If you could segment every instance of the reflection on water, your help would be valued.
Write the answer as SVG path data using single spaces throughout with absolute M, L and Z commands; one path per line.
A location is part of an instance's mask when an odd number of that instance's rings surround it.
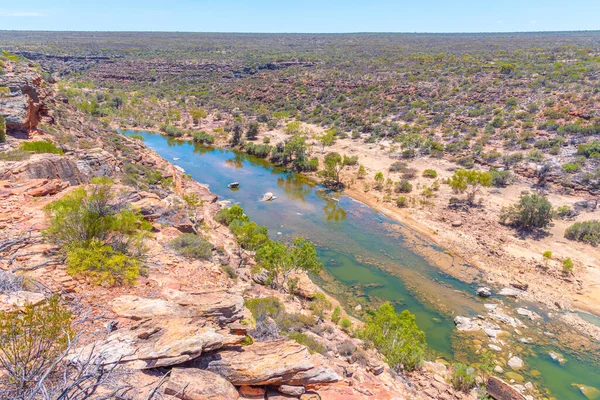
M 271 237 L 288 240 L 296 236 L 303 236 L 315 243 L 327 273 L 314 279 L 326 290 L 338 298 L 351 313 L 358 304 L 364 310 L 375 307 L 383 301 L 390 301 L 399 310 L 408 309 L 416 315 L 419 327 L 425 331 L 430 348 L 450 359 L 454 354 L 477 360 L 465 338 L 456 333 L 452 320 L 455 315 L 477 316 L 485 313 L 483 302 L 474 295 L 476 280 L 468 280 L 468 284 L 444 273 L 427 260 L 441 260 L 452 263 L 452 269 L 462 271 L 465 276 L 477 277 L 473 267 L 463 263 L 397 222 L 342 194 L 330 192 L 304 176 L 295 174 L 261 159 L 234 151 L 215 149 L 142 132 L 146 145 L 168 160 L 179 159 L 173 163 L 185 169 L 194 179 L 209 186 L 212 191 L 223 199 L 241 204 L 250 218 L 259 224 L 268 226 Z M 557 398 L 577 398 L 581 396 L 572 383 L 599 386 L 600 378 L 596 363 L 585 363 L 568 354 L 563 353 L 568 362 L 562 366 L 548 358 L 549 346 L 528 346 L 521 352 L 526 364 L 543 374 L 540 378 L 528 371 L 519 371 L 529 380 L 541 379 Z M 271 192 L 278 198 L 272 202 L 259 202 L 266 192 Z M 234 181 L 240 182 L 240 190 L 234 191 L 227 188 L 227 184 Z M 544 328 L 538 327 L 530 335 Z

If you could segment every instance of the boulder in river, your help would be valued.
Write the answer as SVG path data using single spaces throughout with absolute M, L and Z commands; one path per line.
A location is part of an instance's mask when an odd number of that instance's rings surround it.
M 269 192 L 268 192 L 264 194 L 261 200 L 261 201 L 265 202 L 266 201 L 270 201 L 274 199 L 274 197 L 273 193 Z
M 516 389 L 501 379 L 493 376 L 490 376 L 487 381 L 486 386 L 487 391 L 490 396 L 497 400 L 525 400 L 525 397 Z
M 508 365 L 514 370 L 518 370 L 523 368 L 524 366 L 523 360 L 515 355 L 508 360 Z
M 486 298 L 490 297 L 492 293 L 490 288 L 488 287 L 479 287 L 476 291 L 477 295 L 483 298 Z
M 586 398 L 592 400 L 599 399 L 600 397 L 600 390 L 594 387 L 589 386 L 581 384 L 574 384 L 571 386 L 577 387 Z
M 228 188 L 233 189 L 239 188 L 240 184 L 239 182 L 232 182 L 228 184 Z

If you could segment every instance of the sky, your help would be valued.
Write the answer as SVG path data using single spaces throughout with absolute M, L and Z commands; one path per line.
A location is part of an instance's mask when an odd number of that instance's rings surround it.
M 511 32 L 546 31 L 600 30 L 600 0 L 416 0 L 412 1 L 398 0 L 214 0 L 32 0 L 26 1 L 0 0 L 0 30 L 102 31 L 170 31 L 193 32 L 303 32 L 318 33 L 373 32 Z

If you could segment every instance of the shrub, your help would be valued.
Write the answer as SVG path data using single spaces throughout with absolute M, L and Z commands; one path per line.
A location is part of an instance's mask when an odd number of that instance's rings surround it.
M 32 142 L 25 142 L 21 144 L 20 149 L 21 151 L 37 153 L 48 153 L 55 154 L 64 155 L 64 152 L 52 143 L 47 141 L 36 141 Z
M 402 196 L 401 196 L 399 197 L 398 198 L 396 202 L 398 208 L 404 208 L 408 206 L 408 200 L 406 197 Z
M 502 210 L 501 215 L 501 222 L 523 230 L 528 230 L 534 228 L 544 228 L 548 226 L 552 220 L 554 214 L 551 204 L 546 197 L 535 194 L 523 194 L 518 203 Z
M 316 316 L 320 318 L 324 318 L 325 312 L 330 310 L 331 304 L 323 293 L 316 293 L 311 301 L 310 306 L 312 313 Z
M 238 278 L 238 275 L 236 271 L 232 266 L 228 265 L 221 265 L 221 267 L 226 274 L 227 274 L 229 278 L 234 280 Z
M 126 284 L 134 284 L 141 271 L 142 267 L 140 261 L 136 258 L 115 250 L 109 245 L 105 245 L 100 240 L 94 239 L 84 246 L 74 246 L 68 250 L 66 262 L 67 264 L 67 272 L 71 275 L 88 277 L 92 283 L 110 286 Z
M 394 162 L 389 168 L 389 172 L 398 172 L 402 171 L 407 168 L 407 164 L 403 162 L 397 161 L 398 162 Z
M 452 374 L 450 380 L 452 385 L 454 389 L 462 391 L 467 392 L 473 388 L 476 384 L 476 373 L 475 368 L 467 366 L 461 363 L 456 363 L 452 365 Z
M 427 347 L 425 333 L 417 328 L 415 316 L 406 310 L 399 314 L 395 312 L 394 307 L 389 303 L 385 303 L 372 315 L 367 318 L 364 329 L 359 332 L 359 336 L 371 344 L 380 352 L 385 356 L 386 360 L 391 367 L 397 369 L 403 368 L 409 371 L 415 370 L 423 363 L 426 349 Z
M 338 306 L 336 306 L 331 316 L 331 319 L 333 323 L 338 324 L 339 320 L 340 322 L 341 314 L 341 308 Z
M 573 270 L 574 264 L 571 258 L 565 258 L 562 262 L 563 273 L 571 273 Z
M 575 223 L 565 230 L 565 238 L 570 240 L 584 242 L 596 246 L 600 243 L 600 221 L 595 220 L 593 221 L 587 221 L 579 222 Z
M 600 156 L 600 141 L 595 141 L 587 143 L 581 144 L 578 147 L 577 154 L 585 156 L 587 158 Z
M 273 147 L 267 144 L 260 144 L 250 143 L 250 142 L 245 144 L 244 148 L 247 154 L 253 155 L 260 158 L 267 158 L 271 152 L 272 148 Z
M 395 192 L 400 193 L 409 193 L 411 192 L 413 187 L 411 183 L 408 180 L 404 179 L 397 183 L 397 184 L 395 188 Z
M 36 306 L 29 304 L 25 305 L 21 310 L 5 311 L 0 311 L 0 364 L 7 375 L 7 398 L 14 398 L 30 391 L 44 374 L 57 360 L 67 348 L 69 343 L 74 337 L 71 327 L 72 321 L 72 314 L 66 307 L 61 304 L 57 295 L 45 302 Z
M 241 222 L 249 222 L 249 216 L 245 215 L 242 207 L 238 205 L 233 205 L 233 206 L 219 210 L 215 216 L 215 220 L 220 223 L 229 226 L 233 221 L 237 220 Z
M 6 122 L 4 117 L 0 115 L 0 143 L 2 143 L 6 141 Z
M 246 307 L 250 310 L 255 320 L 258 321 L 263 320 L 268 317 L 273 319 L 277 325 L 278 329 L 284 332 L 289 332 L 300 331 L 317 323 L 313 317 L 300 314 L 294 314 L 285 312 L 285 308 L 276 297 L 265 297 L 263 298 L 247 299 L 245 302 Z
M 201 131 L 199 132 L 193 132 L 191 136 L 193 141 L 199 143 L 203 144 L 212 145 L 214 142 L 214 136 L 205 132 L 206 131 Z
M 185 257 L 196 259 L 210 259 L 212 256 L 212 244 L 199 236 L 191 233 L 184 233 L 172 240 L 169 245 L 180 254 Z
M 343 155 L 343 161 L 344 165 L 350 166 L 354 166 L 358 164 L 358 155 L 350 156 Z
M 129 137 L 136 140 L 143 141 L 145 140 L 144 136 L 137 134 L 133 134 L 129 135 Z
M 341 319 L 340 324 L 341 328 L 345 331 L 349 331 L 350 330 L 352 326 L 352 322 L 347 318 L 345 318 L 345 317 Z
M 297 332 L 290 332 L 287 336 L 291 339 L 296 341 L 298 343 L 307 347 L 311 353 L 318 353 L 323 355 L 327 353 L 327 348 L 318 342 L 313 338 L 303 333 Z
M 482 187 L 490 186 L 492 182 L 491 174 L 487 172 L 476 171 L 472 170 L 459 169 L 454 172 L 453 176 L 449 179 L 448 183 L 455 193 L 461 193 L 466 192 L 469 203 L 473 203 L 475 197 L 480 191 Z
M 427 169 L 423 171 L 423 176 L 429 178 L 436 178 L 438 174 L 436 173 L 438 172 L 432 169 Z
M 575 173 L 580 171 L 582 167 L 581 166 L 579 163 L 566 163 L 561 166 L 562 170 L 567 173 Z
M 491 177 L 491 184 L 495 187 L 506 187 L 510 185 L 514 181 L 514 177 L 511 171 L 505 170 L 497 170 L 495 169 L 490 171 Z

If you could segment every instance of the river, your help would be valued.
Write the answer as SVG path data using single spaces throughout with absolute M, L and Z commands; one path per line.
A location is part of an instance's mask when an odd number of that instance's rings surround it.
M 484 302 L 511 304 L 510 300 L 493 297 L 484 301 L 475 295 L 479 275 L 478 270 L 456 259 L 409 228 L 342 194 L 330 192 L 303 175 L 291 173 L 264 160 L 234 151 L 211 148 L 146 132 L 134 132 L 144 137 L 145 144 L 167 160 L 183 169 L 197 181 L 208 186 L 220 199 L 240 204 L 251 219 L 259 224 L 268 226 L 271 237 L 285 241 L 297 236 L 303 236 L 315 243 L 326 272 L 313 279 L 329 293 L 340 300 L 347 310 L 353 312 L 357 305 L 364 310 L 356 316 L 364 316 L 363 312 L 385 301 L 391 301 L 399 312 L 406 308 L 416 315 L 418 326 L 426 332 L 428 345 L 435 356 L 451 361 L 457 357 L 476 363 L 477 357 L 473 346 L 481 337 L 457 333 L 452 319 L 457 315 L 475 317 L 485 313 Z M 543 335 L 542 344 L 516 346 L 513 351 L 525 360 L 527 369 L 503 377 L 532 382 L 547 391 L 546 395 L 561 399 L 585 398 L 573 383 L 600 387 L 600 362 L 597 354 L 569 354 L 562 346 L 560 350 L 567 362 L 562 366 L 547 354 L 556 349 L 550 335 Z M 461 271 L 461 279 L 454 278 L 435 265 L 435 259 Z M 259 202 L 265 192 L 272 192 L 277 199 L 270 202 Z M 542 324 L 551 320 L 539 310 L 545 316 L 535 329 L 539 333 L 545 328 Z M 234 181 L 241 182 L 238 190 L 228 189 L 227 184 Z

